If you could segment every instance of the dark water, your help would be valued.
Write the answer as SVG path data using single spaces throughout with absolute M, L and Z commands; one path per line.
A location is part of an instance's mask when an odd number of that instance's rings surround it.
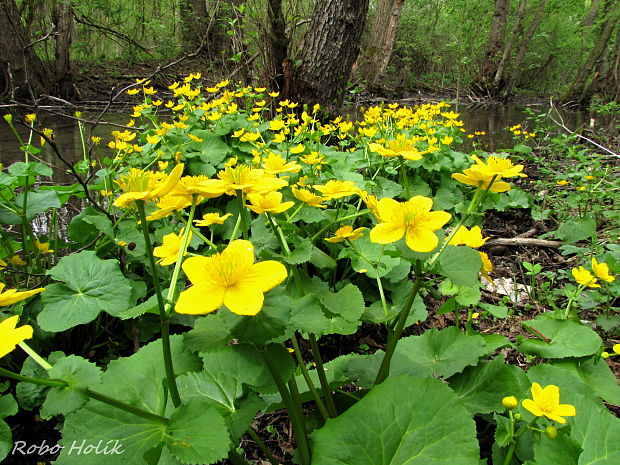
M 483 149 L 491 152 L 511 147 L 515 145 L 507 128 L 517 124 L 525 125 L 527 116 L 524 112 L 525 106 L 511 105 L 474 107 L 461 105 L 453 105 L 450 110 L 460 113 L 467 133 L 482 131 L 487 133 L 483 136 L 477 136 L 475 140 L 480 143 Z M 83 156 L 79 130 L 76 121 L 70 118 L 43 112 L 39 112 L 38 121 L 42 127 L 48 127 L 54 130 L 57 144 L 61 153 L 66 160 L 73 162 L 81 160 Z M 15 162 L 24 160 L 24 154 L 19 149 L 19 143 L 4 120 L 0 118 L 0 161 L 5 167 Z M 74 183 L 72 176 L 67 172 L 67 168 L 49 147 L 45 147 L 38 156 L 41 160 L 57 168 L 51 183 Z M 87 125 L 84 136 L 88 144 L 91 135 L 101 137 L 101 152 L 105 154 L 109 150 L 106 145 L 111 139 L 110 132 L 118 128 L 109 124 L 100 124 L 91 132 Z M 588 114 L 560 110 L 562 119 L 569 128 L 574 129 L 584 125 L 588 120 Z M 105 120 L 110 123 L 123 124 L 127 122 L 128 116 L 110 113 L 105 116 Z M 28 134 L 27 128 L 16 125 L 23 139 L 27 140 Z M 549 109 L 539 105 L 529 107 L 537 112 L 545 112 Z M 34 146 L 40 146 L 39 135 L 34 135 Z M 96 115 L 85 113 L 84 118 L 96 119 Z M 470 144 L 466 144 L 463 150 L 470 150 Z M 0 107 L 0 115 L 8 113 Z M 532 123 L 527 123 L 530 130 L 533 130 Z

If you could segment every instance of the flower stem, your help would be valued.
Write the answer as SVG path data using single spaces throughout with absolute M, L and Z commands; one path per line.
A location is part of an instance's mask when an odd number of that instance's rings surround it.
M 417 295 L 422 285 L 422 275 L 418 275 L 415 280 L 403 308 L 400 313 L 399 318 L 393 332 L 388 340 L 385 354 L 376 378 L 374 384 L 378 384 L 384 381 L 389 375 L 391 361 L 398 341 L 403 331 L 415 298 Z
M 176 383 L 171 352 L 170 339 L 170 328 L 169 317 L 166 312 L 166 305 L 164 301 L 158 275 L 157 269 L 152 251 L 152 246 L 148 229 L 148 224 L 145 213 L 144 202 L 140 200 L 135 201 L 137 206 L 143 232 L 145 242 L 147 259 L 149 260 L 155 290 L 157 298 L 159 311 L 162 337 L 162 346 L 166 379 L 174 406 L 178 407 L 182 404 Z
M 252 438 L 271 464 L 272 465 L 280 465 L 278 461 L 262 440 L 258 435 L 254 429 L 250 426 L 247 431 L 251 438 Z
M 312 394 L 321 414 L 326 421 L 330 416 L 320 396 L 317 391 L 311 378 L 305 363 L 302 357 L 296 334 L 294 334 L 291 338 L 297 362 L 301 370 L 305 380 Z
M 46 370 L 52 369 L 52 365 L 50 364 L 42 357 L 24 342 L 22 342 L 17 345 L 21 348 L 39 365 Z
M 294 401 L 273 360 L 265 348 L 257 348 L 264 360 L 275 382 L 290 417 L 291 422 L 297 441 L 302 465 L 310 465 L 310 451 L 302 413 Z
M 315 334 L 310 334 L 309 339 L 316 367 L 323 393 L 325 397 L 328 410 L 333 418 L 337 416 L 337 410 L 332 396 L 332 392 L 329 386 L 325 372 L 319 347 Z
M 410 197 L 410 191 L 408 179 L 406 172 L 406 167 L 405 163 L 404 158 L 405 157 L 399 156 L 401 176 L 402 180 L 405 191 L 407 201 Z
M 65 381 L 59 380 L 52 380 L 33 377 L 26 376 L 12 372 L 3 368 L 0 368 L 0 375 L 17 380 L 17 381 L 24 382 L 52 387 L 61 388 L 67 387 L 68 385 Z

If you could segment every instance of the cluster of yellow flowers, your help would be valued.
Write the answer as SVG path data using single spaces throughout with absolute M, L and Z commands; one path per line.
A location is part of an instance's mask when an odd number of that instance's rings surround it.
M 597 259 L 593 257 L 591 261 L 591 266 L 592 272 L 586 269 L 582 265 L 576 268 L 572 268 L 571 272 L 573 277 L 577 283 L 584 287 L 597 288 L 602 287 L 598 283 L 598 279 L 607 282 L 611 282 L 615 280 L 614 276 L 610 274 L 608 265 L 604 263 L 598 263 Z
M 539 383 L 533 382 L 531 388 L 532 399 L 523 399 L 522 406 L 531 413 L 537 417 L 544 416 L 563 425 L 567 422 L 563 417 L 576 415 L 576 410 L 574 406 L 570 404 L 560 404 L 560 394 L 559 387 L 555 385 L 549 385 L 543 388 Z M 502 405 L 509 410 L 515 410 L 518 406 L 518 401 L 516 397 L 512 396 L 502 398 Z

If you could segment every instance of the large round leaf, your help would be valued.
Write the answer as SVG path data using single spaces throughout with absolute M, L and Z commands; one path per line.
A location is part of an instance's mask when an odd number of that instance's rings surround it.
M 313 465 L 459 465 L 479 465 L 479 453 L 475 427 L 471 416 L 445 384 L 435 378 L 417 379 L 407 375 L 387 380 L 375 388 L 353 407 L 339 417 L 330 420 L 312 436 L 313 450 Z
M 539 319 L 521 322 L 524 326 L 535 329 L 540 334 L 544 335 L 548 340 L 534 339 L 528 339 L 519 344 L 519 351 L 526 354 L 537 355 L 541 357 L 548 358 L 582 357 L 592 355 L 600 349 L 602 343 L 601 339 L 594 331 L 587 327 L 578 323 L 568 320 L 545 319 L 537 318 Z
M 42 329 L 53 332 L 60 332 L 81 324 L 87 323 L 94 320 L 102 310 L 114 316 L 129 308 L 132 291 L 129 280 L 122 274 L 117 260 L 103 260 L 97 257 L 94 251 L 84 251 L 79 253 L 63 257 L 56 266 L 48 272 L 56 280 L 64 283 L 55 283 L 48 285 L 42 295 L 42 301 L 45 307 L 38 317 L 38 322 Z

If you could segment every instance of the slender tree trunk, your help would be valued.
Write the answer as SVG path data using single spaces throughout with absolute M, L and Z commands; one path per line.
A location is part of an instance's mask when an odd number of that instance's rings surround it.
M 392 54 L 398 21 L 404 4 L 404 0 L 379 0 L 376 7 L 373 24 L 370 32 L 370 36 L 366 50 L 366 56 L 364 62 L 363 73 L 369 87 L 371 88 L 379 86 L 383 80 Z
M 59 1 L 55 4 L 54 15 L 54 20 L 56 35 L 54 72 L 55 92 L 58 96 L 71 99 L 75 98 L 77 93 L 73 81 L 73 73 L 71 68 L 70 49 L 73 37 L 73 13 L 72 6 L 70 1 Z
M 477 90 L 487 94 L 489 85 L 492 81 L 504 40 L 506 33 L 506 29 L 510 0 L 495 0 L 493 17 L 489 39 L 485 53 L 485 57 L 480 69 L 476 84 Z
M 28 98 L 35 98 L 42 93 L 49 93 L 49 83 L 42 63 L 30 45 L 14 0 L 0 0 L 0 95 L 21 99 Z
M 582 100 L 588 101 L 596 93 L 604 94 L 612 101 L 618 91 L 617 79 L 615 88 L 613 85 L 613 76 L 614 64 L 617 72 L 617 63 L 620 52 L 620 43 L 617 42 L 620 37 L 620 23 L 618 23 L 616 29 L 616 40 L 612 45 L 610 42 L 608 50 L 602 53 L 595 65 L 595 70 L 594 75 L 587 89 L 583 94 Z
M 574 101 L 584 105 L 587 99 L 587 82 L 601 56 L 605 51 L 612 33 L 620 19 L 620 6 L 616 5 L 614 0 L 608 0 L 606 6 L 611 8 L 607 13 L 606 17 L 601 27 L 601 31 L 597 42 L 588 57 L 586 61 L 580 68 L 566 97 L 566 101 Z
M 582 23 L 582 27 L 588 27 L 593 25 L 598 15 L 600 6 L 601 4 L 601 0 L 592 0 L 590 6 L 589 12 L 587 17 L 585 17 Z
M 516 41 L 521 29 L 522 22 L 526 11 L 528 0 L 520 0 L 519 6 L 516 18 L 510 35 L 505 42 L 503 49 L 501 58 L 497 66 L 491 88 L 493 96 L 498 96 L 503 89 L 504 83 L 503 84 L 505 70 L 506 70 L 513 45 Z
M 342 103 L 347 82 L 353 64 L 359 54 L 361 38 L 368 8 L 368 0 L 316 0 L 313 16 L 299 54 L 301 64 L 294 69 L 293 92 L 294 99 L 307 103 L 319 103 L 331 108 L 338 108 Z
M 222 17 L 224 13 L 225 6 L 222 0 L 211 1 L 207 0 L 182 0 L 179 5 L 179 9 L 181 20 L 181 33 L 183 41 L 183 49 L 185 53 L 194 53 L 198 51 L 210 58 L 219 58 L 226 49 L 230 48 L 229 41 L 226 35 Z
M 290 82 L 291 78 L 288 60 L 288 49 L 289 39 L 286 33 L 286 25 L 282 11 L 282 0 L 268 0 L 268 6 L 267 13 L 269 24 L 268 36 L 267 40 L 269 47 L 268 60 L 270 64 L 272 79 L 276 88 L 280 91 L 283 98 L 290 98 Z
M 536 31 L 541 23 L 546 4 L 546 0 L 541 0 L 537 9 L 534 17 L 524 36 L 519 48 L 517 55 L 513 64 L 512 63 L 511 71 L 507 79 L 503 89 L 500 93 L 500 98 L 505 98 L 512 90 L 521 73 L 521 67 L 527 51 Z

